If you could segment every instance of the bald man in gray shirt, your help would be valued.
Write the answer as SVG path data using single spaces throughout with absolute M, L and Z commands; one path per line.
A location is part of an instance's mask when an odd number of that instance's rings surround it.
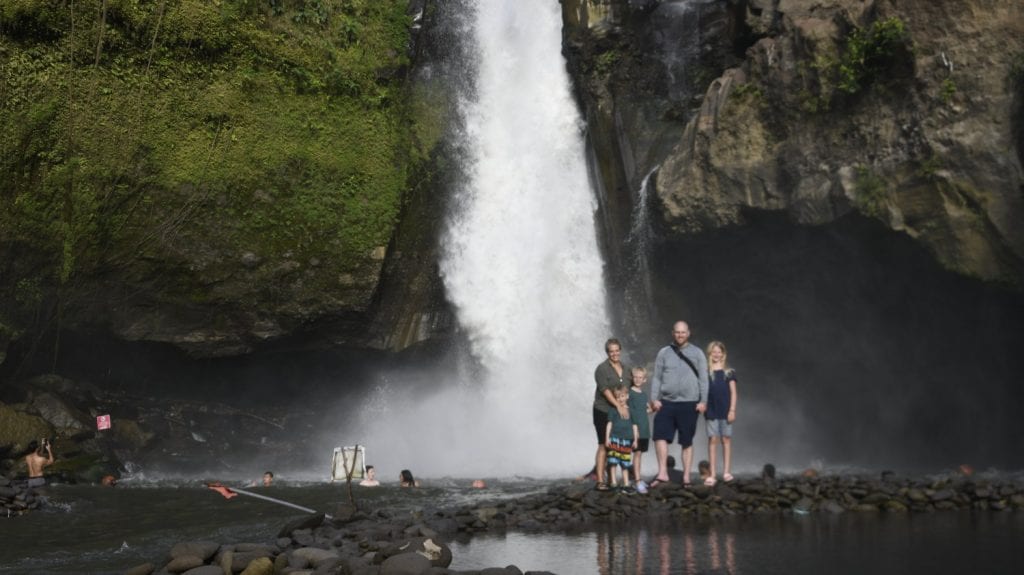
M 673 325 L 673 344 L 666 346 L 659 351 L 655 361 L 651 395 L 656 413 L 654 420 L 652 438 L 655 442 L 655 449 L 659 467 L 658 474 L 652 486 L 668 481 L 667 468 L 668 445 L 678 433 L 678 441 L 682 447 L 683 475 L 683 485 L 689 485 L 693 456 L 692 442 L 699 414 L 705 412 L 708 394 L 708 368 L 706 356 L 701 349 L 689 343 L 690 331 L 687 322 L 679 321 Z

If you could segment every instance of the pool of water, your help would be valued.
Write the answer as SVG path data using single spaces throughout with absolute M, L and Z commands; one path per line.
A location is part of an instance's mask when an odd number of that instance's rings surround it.
M 1024 556 L 1019 547 L 1024 538 L 1024 512 L 940 512 L 920 515 L 871 514 L 751 516 L 710 519 L 664 519 L 635 522 L 572 533 L 518 533 L 478 535 L 451 541 L 455 569 L 473 569 L 514 564 L 523 569 L 546 570 L 562 574 L 791 573 L 1024 573 Z M 90 486 L 58 486 L 50 488 L 51 508 L 0 521 L 0 572 L 14 574 L 63 573 L 117 573 L 143 562 L 161 563 L 175 542 L 206 538 L 225 543 L 272 541 L 283 524 L 304 514 L 275 504 L 241 496 L 228 500 L 197 483 L 185 485 L 152 485 L 109 488 Z M 547 481 L 490 481 L 488 490 L 476 491 L 461 482 L 431 482 L 432 486 L 414 491 L 393 486 L 356 489 L 356 499 L 370 507 L 415 508 L 459 505 L 497 498 L 517 497 L 547 489 Z M 256 492 L 328 513 L 347 495 L 344 485 L 307 484 L 251 489 Z
M 582 574 L 618 575 L 677 574 L 873 574 L 954 573 L 1024 574 L 1024 514 L 1017 512 L 995 513 L 973 513 L 968 511 L 912 515 L 874 514 L 746 516 L 698 520 L 662 520 L 631 523 L 572 534 L 524 534 L 484 535 L 453 542 L 454 569 L 478 569 L 490 566 L 514 564 L 523 569 L 549 570 L 563 575 Z

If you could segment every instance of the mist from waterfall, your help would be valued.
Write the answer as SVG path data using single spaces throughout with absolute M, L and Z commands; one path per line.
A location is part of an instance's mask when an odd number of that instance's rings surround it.
M 582 121 L 570 90 L 570 82 L 562 52 L 560 4 L 547 0 L 479 0 L 462 16 L 471 20 L 464 30 L 474 79 L 460 97 L 461 132 L 457 144 L 464 152 L 462 185 L 453 191 L 447 229 L 442 240 L 441 275 L 469 349 L 468 359 L 434 374 L 419 373 L 420 383 L 400 385 L 390 375 L 364 407 L 369 462 L 390 470 L 405 467 L 429 476 L 464 476 L 551 475 L 582 472 L 593 463 L 594 442 L 590 408 L 593 398 L 593 369 L 604 358 L 603 341 L 609 337 L 602 262 L 597 244 L 594 214 L 596 207 L 585 164 Z

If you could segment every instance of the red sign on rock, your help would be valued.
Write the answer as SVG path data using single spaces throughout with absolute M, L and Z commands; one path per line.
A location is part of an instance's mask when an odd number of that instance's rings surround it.
M 101 415 L 96 417 L 97 425 L 97 429 L 100 430 L 111 429 L 111 420 L 110 415 Z

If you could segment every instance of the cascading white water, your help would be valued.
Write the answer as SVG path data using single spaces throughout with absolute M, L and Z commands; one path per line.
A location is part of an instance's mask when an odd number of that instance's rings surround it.
M 473 11 L 472 42 L 476 74 L 473 90 L 461 102 L 463 149 L 467 150 L 464 185 L 456 191 L 448 228 L 443 238 L 441 270 L 446 288 L 482 373 L 471 375 L 452 370 L 425 384 L 438 392 L 415 400 L 396 398 L 389 385 L 381 388 L 373 414 L 375 444 L 388 443 L 367 458 L 412 468 L 427 475 L 551 475 L 585 471 L 591 465 L 595 446 L 591 418 L 594 367 L 604 358 L 603 341 L 609 336 L 602 262 L 597 244 L 594 214 L 596 205 L 586 171 L 581 118 L 571 95 L 569 77 L 561 52 L 561 18 L 559 4 L 551 0 L 479 0 Z M 395 427 L 408 431 L 393 438 Z
M 653 324 L 652 290 L 649 257 L 654 234 L 650 219 L 650 196 L 653 178 L 660 167 L 660 165 L 649 171 L 642 181 L 634 202 L 630 228 L 626 242 L 627 253 L 629 258 L 623 299 L 627 314 L 632 320 L 633 325 L 649 325 Z M 635 334 L 633 339 L 639 339 Z
M 542 372 L 561 380 L 579 368 L 579 360 L 592 358 L 607 330 L 602 270 L 594 226 L 595 201 L 587 179 L 579 114 L 570 93 L 569 79 L 561 53 L 561 20 L 557 3 L 546 0 L 481 0 L 477 12 L 475 35 L 479 58 L 475 100 L 463 102 L 472 164 L 467 167 L 468 179 L 446 238 L 442 273 L 461 325 L 469 332 L 474 352 L 492 373 L 534 377 Z M 499 385 L 490 391 L 514 397 L 525 391 Z

